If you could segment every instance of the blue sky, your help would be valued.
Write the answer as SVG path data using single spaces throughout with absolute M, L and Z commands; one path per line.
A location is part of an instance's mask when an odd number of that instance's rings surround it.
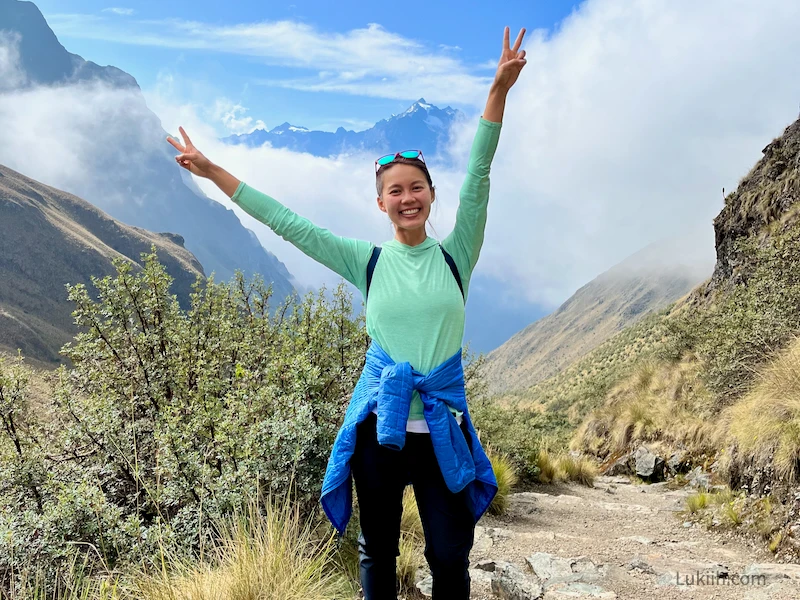
M 337 1 L 285 2 L 223 2 L 204 0 L 188 3 L 145 1 L 113 3 L 95 0 L 40 0 L 36 1 L 58 38 L 71 51 L 100 64 L 112 64 L 134 75 L 143 89 L 166 91 L 174 100 L 206 105 L 216 118 L 227 110 L 229 129 L 251 129 L 260 119 L 269 129 L 285 121 L 315 129 L 333 130 L 338 126 L 359 130 L 401 111 L 420 96 L 438 105 L 450 105 L 472 113 L 478 110 L 499 54 L 503 27 L 552 30 L 573 8 L 573 1 L 443 2 L 414 3 Z
M 515 2 L 448 5 L 429 2 L 404 9 L 396 3 L 287 3 L 264 8 L 252 4 L 215 2 L 108 4 L 91 1 L 37 0 L 37 4 L 66 49 L 98 63 L 116 65 L 136 77 L 165 130 L 173 132 L 182 124 L 207 156 L 256 188 L 271 194 L 296 212 L 340 235 L 381 242 L 391 237 L 391 225 L 375 205 L 373 157 L 353 155 L 326 159 L 267 147 L 249 148 L 220 143 L 221 135 L 262 122 L 270 128 L 284 122 L 332 131 L 338 124 L 359 130 L 402 110 L 418 98 L 463 109 L 473 117 L 451 129 L 452 167 L 436 169 L 438 213 L 431 217 L 440 238 L 447 235 L 454 222 L 466 159 L 500 49 L 503 27 L 535 29 L 525 40 L 528 64 L 508 97 L 500 142 L 492 167 L 492 190 L 486 234 L 472 289 L 485 284 L 500 311 L 553 310 L 584 284 L 654 241 L 699 232 L 683 242 L 688 256 L 709 273 L 714 258 L 712 221 L 722 207 L 721 189 L 732 190 L 761 156 L 760 150 L 796 119 L 800 92 L 799 1 L 790 0 L 585 0 L 574 7 L 568 2 Z M 75 193 L 83 162 L 97 152 L 97 138 L 87 137 L 85 124 L 100 114 L 113 114 L 118 96 L 67 85 L 0 95 L 0 122 L 16 133 L 0 145 L 0 162 L 46 184 Z M 242 212 L 239 216 L 303 285 L 336 284 L 339 278 Z M 16 76 L 14 43 L 0 37 L 0 90 L 6 73 Z M 30 139 L 49 139 L 47 162 L 30 151 Z M 197 183 L 211 197 L 228 206 L 228 198 L 204 179 Z

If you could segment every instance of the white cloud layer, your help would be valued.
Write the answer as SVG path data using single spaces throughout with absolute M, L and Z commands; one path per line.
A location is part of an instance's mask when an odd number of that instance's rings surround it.
M 26 82 L 26 75 L 20 64 L 19 47 L 20 36 L 14 33 L 0 30 L 0 93 L 23 86 Z
M 722 186 L 730 191 L 760 156 L 760 149 L 796 118 L 800 91 L 800 36 L 796 35 L 800 4 L 793 0 L 763 0 L 759 3 L 725 0 L 694 1 L 588 0 L 551 37 L 537 32 L 527 44 L 529 63 L 509 97 L 500 145 L 492 173 L 492 192 L 486 238 L 477 273 L 500 280 L 513 296 L 554 306 L 599 273 L 658 238 L 683 234 L 699 223 L 703 228 L 686 253 L 707 263 L 713 242 L 712 219 L 722 206 Z M 150 93 L 147 100 L 170 132 L 183 124 L 201 150 L 231 172 L 334 233 L 381 242 L 391 237 L 390 224 L 375 205 L 372 156 L 353 156 L 332 160 L 267 148 L 230 147 L 217 142 L 207 107 L 180 106 L 167 94 Z M 101 151 L 99 141 L 86 138 L 86 121 L 110 98 L 79 93 L 75 87 L 0 95 L 0 132 L 10 122 L 18 123 L 16 144 L 0 143 L 0 161 L 44 182 L 66 187 L 75 179 L 87 176 L 82 167 L 82 153 Z M 465 158 L 476 124 L 475 118 L 457 132 L 452 147 L 460 169 L 432 172 L 440 194 L 434 225 L 439 238 L 452 229 Z M 337 281 L 336 277 L 247 216 L 242 218 L 304 285 Z M 211 184 L 199 183 L 213 198 L 228 202 Z M 47 160 L 43 160 L 33 141 L 47 140 Z M 245 118 L 241 110 L 232 112 L 232 122 Z
M 704 233 L 693 241 L 698 257 L 707 262 L 713 243 L 712 219 L 722 207 L 722 188 L 731 191 L 761 155 L 760 150 L 798 116 L 800 97 L 800 44 L 800 4 L 794 0 L 735 1 L 650 0 L 588 0 L 550 38 L 538 31 L 526 44 L 528 63 L 509 97 L 502 137 L 492 173 L 492 199 L 484 249 L 478 269 L 518 287 L 530 299 L 556 305 L 583 283 L 653 240 L 683 233 L 699 222 Z M 462 132 L 460 148 L 468 144 L 469 132 Z

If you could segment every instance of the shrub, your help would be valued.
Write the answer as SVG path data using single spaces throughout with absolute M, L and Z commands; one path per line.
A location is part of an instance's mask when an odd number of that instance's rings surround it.
M 424 533 L 419 512 L 414 493 L 413 487 L 409 486 L 404 490 L 403 501 L 403 510 L 401 520 L 401 531 L 412 539 L 422 542 L 424 541 Z
M 306 515 L 316 506 L 328 455 L 369 343 L 362 316 L 353 319 L 351 299 L 342 285 L 328 298 L 325 290 L 298 301 L 290 297 L 270 310 L 271 291 L 258 281 L 248 284 L 240 275 L 231 284 L 196 283 L 189 311 L 182 311 L 170 289 L 171 280 L 153 253 L 145 258 L 143 271 L 133 274 L 130 263 L 116 261 L 117 276 L 93 280 L 98 295 L 95 299 L 83 285 L 68 288 L 81 332 L 64 350 L 75 368 L 61 371 L 45 422 L 27 408 L 24 372 L 0 365 L 0 415 L 8 426 L 0 427 L 0 591 L 22 586 L 17 565 L 27 565 L 31 577 L 56 582 L 78 554 L 90 562 L 86 569 L 116 569 L 155 556 L 164 546 L 195 555 L 215 540 L 211 523 L 220 516 L 244 509 L 246 498 L 262 493 L 283 493 L 292 483 L 293 499 Z

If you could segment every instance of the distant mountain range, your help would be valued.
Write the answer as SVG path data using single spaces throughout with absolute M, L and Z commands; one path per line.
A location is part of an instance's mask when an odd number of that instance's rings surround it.
M 182 170 L 175 165 L 173 149 L 165 142 L 166 133 L 155 114 L 149 110 L 134 78 L 115 67 L 101 67 L 69 52 L 62 46 L 34 3 L 13 0 L 0 0 L 0 29 L 17 38 L 21 65 L 26 75 L 18 87 L 23 89 L 35 86 L 102 82 L 111 90 L 124 90 L 124 105 L 100 111 L 84 125 L 81 134 L 87 140 L 97 140 L 81 159 L 88 176 L 74 183 L 68 191 L 82 197 L 120 221 L 153 231 L 165 231 L 179 234 L 185 241 L 186 248 L 198 258 L 207 274 L 215 273 L 217 280 L 228 280 L 238 268 L 249 277 L 257 273 L 273 284 L 274 294 L 282 299 L 293 291 L 292 277 L 282 262 L 263 248 L 254 233 L 244 227 L 233 212 L 202 194 L 190 179 L 184 180 Z M 105 151 L 103 146 L 111 137 L 124 141 L 119 152 Z M 0 160 L 13 166 L 14 156 L 4 156 L 0 147 Z
M 92 291 L 91 276 L 101 277 L 115 273 L 112 263 L 113 258 L 126 258 L 139 267 L 140 255 L 155 245 L 160 260 L 174 280 L 172 291 L 177 295 L 183 306 L 188 306 L 192 283 L 204 273 L 199 262 L 183 245 L 182 237 L 172 234 L 158 234 L 122 224 L 80 198 L 39 183 L 0 164 L 0 307 L 0 350 L 14 353 L 20 348 L 28 361 L 45 366 L 60 364 L 59 349 L 77 333 L 71 314 L 74 307 L 68 302 L 65 284 L 83 283 Z
M 230 136 L 223 140 L 229 143 L 257 147 L 266 144 L 276 148 L 285 148 L 293 151 L 310 153 L 315 156 L 324 157 L 361 152 L 368 152 L 376 155 L 408 149 L 420 149 L 426 157 L 434 157 L 440 154 L 448 140 L 450 128 L 456 120 L 465 118 L 463 113 L 448 106 L 442 109 L 426 102 L 423 97 L 402 113 L 380 121 L 369 129 L 358 132 L 338 128 L 335 132 L 313 131 L 306 128 L 284 123 L 270 130 L 258 129 L 250 133 Z

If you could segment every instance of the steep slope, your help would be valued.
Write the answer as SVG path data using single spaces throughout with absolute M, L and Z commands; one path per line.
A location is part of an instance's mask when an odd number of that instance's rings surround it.
M 553 313 L 528 326 L 487 356 L 486 372 L 491 392 L 499 393 L 524 389 L 555 374 L 646 314 L 658 310 L 682 297 L 705 278 L 712 270 L 712 261 L 704 261 L 694 252 L 695 245 L 687 242 L 686 237 L 653 244 L 633 255 L 582 287 Z
M 232 211 L 187 186 L 174 162 L 172 149 L 165 141 L 166 134 L 155 114 L 149 110 L 134 78 L 115 67 L 101 67 L 67 51 L 58 41 L 39 10 L 33 3 L 14 0 L 0 0 L 0 28 L 14 46 L 23 74 L 15 89 L 27 89 L 41 85 L 56 86 L 70 85 L 77 97 L 92 103 L 92 114 L 81 115 L 81 121 L 76 127 L 77 140 L 74 159 L 84 176 L 67 178 L 70 184 L 62 187 L 97 206 L 116 219 L 148 230 L 174 232 L 184 237 L 186 246 L 201 262 L 207 274 L 215 273 L 218 279 L 229 279 L 239 268 L 249 277 L 257 273 L 273 283 L 275 295 L 282 298 L 293 291 L 291 276 L 283 263 L 263 248 L 254 234 L 243 226 Z M 0 162 L 22 171 L 16 156 L 4 154 L 0 143 Z M 37 177 L 36 172 L 25 169 L 26 174 Z M 107 98 L 105 103 L 92 98 Z M 114 143 L 110 152 L 108 143 Z
M 67 300 L 66 283 L 91 285 L 89 277 L 115 273 L 111 261 L 122 256 L 138 264 L 141 253 L 150 251 L 151 245 L 155 245 L 160 259 L 174 279 L 174 290 L 183 304 L 187 304 L 191 286 L 204 271 L 196 258 L 183 247 L 183 239 L 175 234 L 151 232 L 119 223 L 80 198 L 42 184 L 0 165 L 0 293 L 0 350 L 12 352 L 21 349 L 26 358 L 48 365 L 59 364 L 58 349 L 76 334 L 71 315 L 73 307 Z

